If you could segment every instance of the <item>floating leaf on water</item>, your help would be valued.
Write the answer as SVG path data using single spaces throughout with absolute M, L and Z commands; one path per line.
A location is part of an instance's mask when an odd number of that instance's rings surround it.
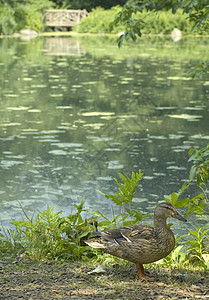
M 106 142 L 112 140 L 112 138 L 110 137 L 101 137 L 93 136 L 89 136 L 89 139 L 93 140 L 95 142 Z
M 68 123 L 64 122 L 66 123 L 61 123 L 61 125 L 66 126 L 72 126 L 72 123 Z
M 2 168 L 6 168 L 6 169 L 16 165 L 23 164 L 24 162 L 12 160 L 2 160 L 1 162 L 1 166 Z
M 184 107 L 185 110 L 202 110 L 205 108 L 203 107 L 198 106 L 194 107 Z
M 17 156 L 13 155 L 7 155 L 7 157 L 11 159 L 11 158 L 18 159 L 23 159 L 27 156 L 25 155 L 15 155 Z
M 64 95 L 62 94 L 50 94 L 50 97 L 62 97 Z
M 122 80 L 128 81 L 132 81 L 134 79 L 130 77 L 121 77 Z
M 149 136 L 150 139 L 159 139 L 161 140 L 168 139 L 164 136 Z
M 56 78 L 52 79 L 49 79 L 49 82 L 60 82 L 60 78 L 58 76 L 57 80 Z
M 99 129 L 103 126 L 105 125 L 102 123 L 95 123 L 93 124 L 84 124 L 83 127 L 90 127 L 95 129 Z
M 113 112 L 88 112 L 84 113 L 81 113 L 82 116 L 110 116 L 116 114 Z
M 66 129 L 64 130 L 68 129 L 72 129 L 70 127 L 66 126 L 57 126 L 58 129 Z
M 193 115 L 185 114 L 182 114 L 178 115 L 166 115 L 171 118 L 184 119 L 188 121 L 199 121 L 198 119 L 202 118 L 202 116 L 200 115 Z
M 60 76 L 58 75 L 50 75 L 49 78 L 60 78 Z
M 209 139 L 209 136 L 199 134 L 197 135 L 192 135 L 191 138 L 194 139 Z
M 150 120 L 149 123 L 160 124 L 164 121 L 162 120 Z
M 116 118 L 120 119 L 118 118 L 123 119 L 136 118 L 138 118 L 138 116 L 133 114 L 129 114 L 125 115 L 121 115 Z
M 172 80 L 192 80 L 192 78 L 186 77 L 181 77 L 175 76 L 177 77 L 173 77 L 169 76 L 171 77 L 167 77 L 167 79 Z
M 124 167 L 125 166 L 121 164 L 117 161 L 109 161 L 108 164 L 108 169 L 123 169 Z
M 157 77 L 156 80 L 159 81 L 165 81 L 165 78 Z
M 44 130 L 39 133 L 44 134 L 54 134 L 59 133 L 63 133 L 66 131 L 60 130 L 52 130 L 44 131 Z
M 142 57 L 147 57 L 151 56 L 151 54 L 145 53 L 140 53 L 139 56 Z
M 160 173 L 154 172 L 153 175 L 158 176 L 166 176 L 166 174 L 164 173 Z
M 41 85 L 32 85 L 32 87 L 39 88 L 44 88 L 48 86 L 44 84 L 39 84 Z
M 184 87 L 184 90 L 194 90 L 196 88 L 192 87 Z
M 38 140 L 39 142 L 43 143 L 47 142 L 48 143 L 53 143 L 58 142 L 60 141 L 52 138 L 53 139 L 46 139 L 48 138 L 44 139 L 46 138 L 42 138 Z M 36 138 L 40 138 L 38 137 L 33 137 Z
M 105 148 L 104 151 L 109 152 L 119 152 L 122 150 L 118 148 Z
M 83 144 L 75 143 L 52 143 L 53 146 L 56 146 L 60 148 L 73 148 L 78 147 L 78 148 L 83 146 Z
M 26 128 L 21 130 L 24 132 L 37 132 L 38 130 L 39 129 L 30 128 Z
M 31 81 L 32 79 L 33 78 L 29 78 L 27 77 L 22 79 L 25 81 Z
M 81 88 L 83 86 L 81 85 L 72 85 L 72 88 Z
M 83 82 L 83 84 L 88 85 L 88 84 L 92 85 L 93 84 L 97 84 L 97 82 L 95 81 L 90 81 L 86 82 Z
M 28 112 L 37 113 L 42 111 L 38 109 L 29 109 Z
M 183 149 L 185 152 L 185 150 L 189 150 L 191 147 L 191 145 L 180 145 L 176 146 L 170 147 L 175 150 L 178 149 Z
M 52 150 L 48 152 L 48 153 L 56 155 L 64 155 L 68 154 L 66 151 L 62 150 Z
M 30 107 L 21 106 L 19 107 L 7 107 L 8 110 L 15 110 L 19 111 L 24 110 L 22 111 L 30 109 Z
M 143 179 L 151 180 L 154 179 L 154 176 L 144 176 Z
M 6 97 L 18 97 L 18 95 L 16 94 L 5 94 Z
M 106 181 L 111 181 L 114 179 L 112 177 L 108 176 L 104 177 L 97 177 L 97 180 Z
M 71 106 L 57 106 L 56 109 L 71 109 L 73 107 Z
M 55 136 L 53 135 L 44 135 L 42 136 L 34 136 L 34 139 L 52 139 L 54 141 Z
M 184 137 L 184 135 L 176 134 L 169 134 L 169 138 L 172 139 L 179 139 Z
M 186 170 L 186 168 L 184 167 L 174 166 L 170 166 L 165 169 L 172 170 Z
M 155 107 L 156 110 L 170 110 L 177 109 L 177 107 L 167 106 L 169 107 L 165 106 L 166 107 L 160 106 L 162 107 Z
M 8 123 L 4 124 L 6 123 L 0 124 L 0 127 L 4 127 L 15 126 L 19 126 L 22 124 L 20 123 L 12 122 L 14 123 Z
M 209 81 L 205 81 L 203 84 L 204 86 L 208 86 L 209 85 Z
M 68 63 L 64 62 L 59 62 L 61 63 L 57 63 L 57 66 L 62 67 L 68 67 Z
M 151 157 L 150 160 L 151 161 L 153 162 L 157 162 L 159 160 L 155 157 Z
M 114 115 L 111 115 L 107 116 L 101 116 L 100 119 L 105 120 L 110 120 L 115 118 L 115 116 Z

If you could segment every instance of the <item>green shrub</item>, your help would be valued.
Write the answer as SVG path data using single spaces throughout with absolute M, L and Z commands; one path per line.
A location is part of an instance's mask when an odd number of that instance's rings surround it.
M 80 259 L 82 255 L 85 258 L 87 246 L 82 244 L 82 239 L 90 234 L 94 229 L 88 222 L 88 220 L 83 219 L 82 214 L 84 211 L 84 201 L 83 199 L 79 205 L 74 205 L 77 210 L 77 212 L 66 217 L 61 217 L 62 212 L 55 212 L 53 207 L 47 206 L 47 209 L 42 211 L 38 211 L 34 218 L 29 218 L 25 213 L 26 219 L 21 221 L 14 221 L 10 223 L 15 226 L 15 230 L 10 230 L 8 240 L 11 240 L 13 244 L 20 242 L 24 253 L 30 257 L 37 260 L 64 259 Z
M 174 28 L 179 28 L 177 29 L 184 31 L 182 32 L 187 32 L 191 30 L 191 26 L 188 20 L 185 15 L 178 11 L 175 15 L 170 11 L 161 11 L 158 13 L 152 13 L 144 11 L 140 16 L 145 22 L 144 29 L 143 27 L 142 33 L 147 34 L 161 34 L 159 33 L 167 34 L 171 33 Z
M 108 33 L 108 30 L 110 22 L 114 20 L 115 15 L 120 11 L 120 6 L 116 6 L 109 10 L 105 10 L 104 8 L 98 7 L 92 10 L 87 17 L 83 19 L 80 25 L 74 26 L 74 30 L 81 33 Z M 123 28 L 122 25 L 121 27 L 117 27 L 113 32 L 114 33 L 120 32 Z
M 141 29 L 141 34 L 170 34 L 175 27 L 187 34 L 196 33 L 200 34 L 207 33 L 209 25 L 209 21 L 205 21 L 199 29 L 195 28 L 194 31 L 191 31 L 193 25 L 191 23 L 188 18 L 188 14 L 183 14 L 183 11 L 179 10 L 174 14 L 170 11 L 159 11 L 158 13 L 148 12 L 145 10 L 141 13 L 137 13 L 134 17 L 135 20 L 140 20 L 139 25 Z M 104 10 L 103 8 L 99 7 L 91 11 L 88 17 L 83 19 L 80 25 L 74 27 L 74 31 L 85 33 L 109 33 L 109 26 L 116 16 L 121 9 L 121 6 L 116 6 L 108 10 Z M 112 27 L 111 33 L 119 33 L 122 31 L 126 30 L 126 25 L 117 25 Z
M 31 0 L 23 4 L 21 0 L 17 0 L 12 3 L 5 1 L 5 3 L 0 5 L 0 34 L 9 34 L 13 33 L 22 29 L 26 29 L 28 28 L 33 30 L 40 31 L 43 29 L 43 25 L 42 18 L 43 20 L 42 10 L 52 7 L 53 3 L 49 0 Z
M 0 5 L 0 34 L 10 34 L 14 32 L 17 25 L 15 18 L 13 9 L 10 6 L 6 5 Z

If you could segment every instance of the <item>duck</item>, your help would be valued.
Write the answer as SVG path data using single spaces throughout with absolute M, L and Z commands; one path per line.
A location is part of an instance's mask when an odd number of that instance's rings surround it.
M 154 277 L 147 273 L 142 265 L 155 262 L 169 255 L 174 248 L 175 244 L 175 239 L 173 233 L 167 224 L 166 220 L 171 217 L 179 220 L 185 222 L 187 221 L 176 209 L 170 202 L 160 202 L 154 210 L 154 226 L 142 225 L 131 225 L 105 231 L 99 231 L 93 232 L 93 237 L 85 241 L 86 244 L 93 248 L 95 248 L 112 255 L 128 261 L 135 263 L 138 275 L 141 280 L 145 279 L 154 281 Z

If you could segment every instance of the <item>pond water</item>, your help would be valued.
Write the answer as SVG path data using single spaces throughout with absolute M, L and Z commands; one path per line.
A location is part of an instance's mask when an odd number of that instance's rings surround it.
M 134 43 L 127 43 L 119 50 L 112 39 L 95 37 L 74 38 L 70 37 L 40 37 L 33 40 L 25 40 L 10 38 L 0 39 L 0 66 L 1 70 L 0 105 L 0 202 L 1 209 L 0 219 L 3 224 L 15 219 L 21 219 L 22 212 L 20 203 L 29 215 L 40 209 L 45 209 L 47 204 L 54 205 L 56 209 L 68 214 L 72 211 L 74 203 L 79 203 L 84 196 L 88 207 L 112 215 L 112 204 L 96 190 L 111 194 L 117 188 L 113 178 L 120 172 L 125 172 L 129 175 L 134 171 L 142 170 L 144 176 L 137 190 L 134 204 L 143 210 L 148 211 L 167 194 L 178 191 L 189 175 L 188 150 L 192 147 L 204 147 L 209 141 L 209 128 L 208 124 L 209 106 L 209 78 L 190 80 L 185 76 L 195 65 L 207 59 L 209 41 L 204 38 L 183 39 L 177 43 L 165 38 L 143 38 Z M 199 191 L 189 190 L 192 197 Z

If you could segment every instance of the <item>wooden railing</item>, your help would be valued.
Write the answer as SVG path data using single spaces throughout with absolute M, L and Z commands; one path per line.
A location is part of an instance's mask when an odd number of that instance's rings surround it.
M 44 23 L 46 26 L 59 27 L 70 27 L 80 23 L 82 18 L 86 17 L 88 16 L 88 12 L 85 10 L 66 10 L 58 9 L 60 10 L 53 9 L 55 10 L 45 10 L 43 14 L 44 19 Z

